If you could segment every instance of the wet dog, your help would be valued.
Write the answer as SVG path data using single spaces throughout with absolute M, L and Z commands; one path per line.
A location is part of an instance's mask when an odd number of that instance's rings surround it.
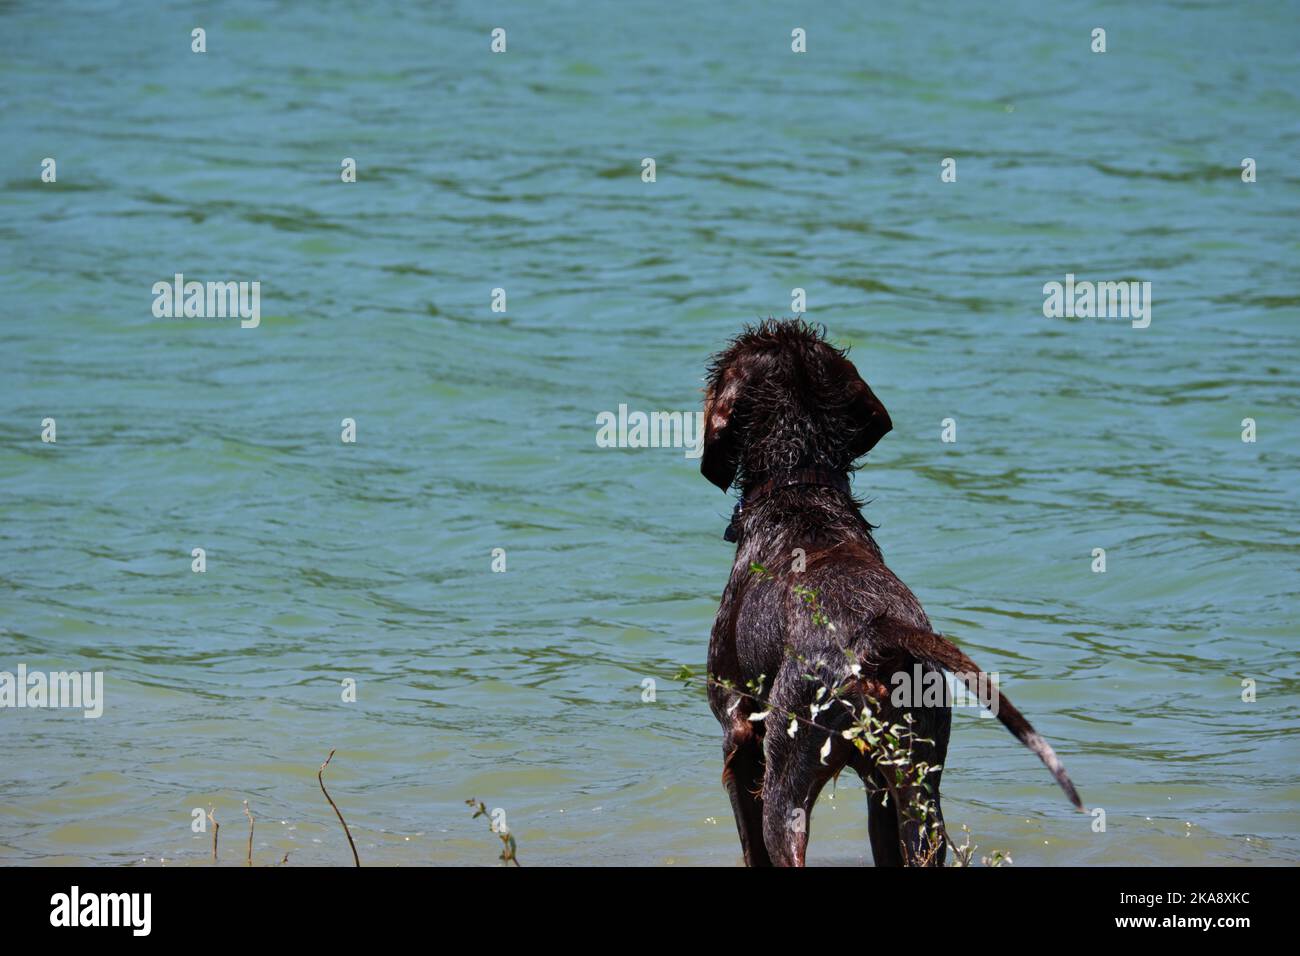
M 911 591 L 889 570 L 849 487 L 848 474 L 893 426 L 886 410 L 843 352 L 826 342 L 822 331 L 799 320 L 768 321 L 746 330 L 713 359 L 707 379 L 702 474 L 725 492 L 736 484 L 742 492 L 726 536 L 737 543 L 734 565 L 713 627 L 708 655 L 710 707 L 724 729 L 724 784 L 732 803 L 746 864 L 803 866 L 813 806 L 824 784 L 848 766 L 861 776 L 869 794 L 867 828 L 876 865 L 943 865 L 946 850 L 939 785 L 950 733 L 951 710 L 946 688 L 937 701 L 898 697 L 897 690 L 913 676 L 950 672 L 963 681 L 1015 736 L 1040 757 L 1077 808 L 1084 808 L 1054 751 L 968 657 L 933 628 Z

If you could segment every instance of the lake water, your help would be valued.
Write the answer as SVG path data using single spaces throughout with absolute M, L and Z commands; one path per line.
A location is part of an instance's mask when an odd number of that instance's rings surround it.
M 702 671 L 711 619 L 731 561 L 721 533 L 731 506 L 680 448 L 597 448 L 600 411 L 696 410 L 705 360 L 748 320 L 790 313 L 792 288 L 856 361 L 896 423 L 854 482 L 891 566 L 1059 751 L 1087 804 L 1107 811 L 1104 834 L 1072 810 L 1045 770 L 996 723 L 958 712 L 943 790 L 949 822 L 1024 865 L 1293 863 L 1300 857 L 1297 482 L 1300 76 L 1295 8 L 1271 3 L 1077 6 L 939 4 L 711 9 L 692 4 L 427 4 L 225 5 L 196 19 L 189 5 L 14 3 L 0 6 L 0 264 L 6 309 L 0 333 L 0 669 L 103 671 L 105 713 L 0 709 L 0 861 L 11 864 L 207 863 L 210 835 L 191 832 L 191 811 L 215 804 L 224 863 L 243 862 L 244 799 L 257 817 L 256 861 L 350 865 L 350 854 L 314 774 L 333 747 L 327 780 L 368 865 L 493 864 L 499 844 L 465 798 L 505 809 L 523 864 L 737 864 L 740 850 L 720 778 L 720 736 L 701 694 L 668 679 L 684 663 Z M 152 286 L 178 273 L 202 281 L 260 281 L 260 321 L 154 318 Z M 1043 284 L 1079 279 L 1152 282 L 1151 322 L 1043 317 Z M 869 863 L 862 788 L 845 778 L 814 816 L 811 864 Z M 490 53 L 492 28 L 507 29 L 507 53 Z M 192 28 L 206 28 L 206 54 L 191 53 Z M 808 53 L 791 53 L 793 28 L 806 29 Z M 357 183 L 340 182 L 343 158 L 356 159 Z M 1096 26 L 1107 29 L 1107 53 L 1089 50 Z M 43 158 L 57 160 L 57 182 L 41 183 Z M 56 419 L 57 443 L 41 442 L 42 419 Z M 957 159 L 957 182 L 939 179 L 945 157 Z

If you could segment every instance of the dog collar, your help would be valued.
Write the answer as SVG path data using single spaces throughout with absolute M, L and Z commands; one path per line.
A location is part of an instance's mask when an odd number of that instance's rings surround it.
M 746 506 L 753 506 L 776 491 L 793 486 L 813 486 L 833 488 L 846 494 L 850 494 L 850 484 L 846 474 L 821 468 L 807 468 L 796 470 L 785 475 L 770 479 L 742 493 L 734 508 L 730 521 L 724 532 L 724 540 L 735 543 L 738 539 L 739 524 Z

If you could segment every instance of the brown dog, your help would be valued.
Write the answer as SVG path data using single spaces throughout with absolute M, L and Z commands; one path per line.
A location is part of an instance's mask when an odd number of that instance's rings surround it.
M 895 699 L 900 678 L 954 672 L 1013 734 L 1041 758 L 1078 809 L 1083 805 L 1054 752 L 969 658 L 932 628 L 916 598 L 888 568 L 847 482 L 850 469 L 893 427 L 888 413 L 842 352 L 825 342 L 821 331 L 799 320 L 768 321 L 745 331 L 714 359 L 707 378 L 702 474 L 724 491 L 737 483 L 742 493 L 726 537 L 737 542 L 734 565 L 713 627 L 709 651 L 709 702 L 724 731 L 724 784 L 730 796 L 747 865 L 804 865 L 812 808 L 824 784 L 847 766 L 860 774 L 869 793 L 868 826 L 876 865 L 942 865 L 947 850 L 938 788 L 952 720 L 946 688 L 939 700 Z

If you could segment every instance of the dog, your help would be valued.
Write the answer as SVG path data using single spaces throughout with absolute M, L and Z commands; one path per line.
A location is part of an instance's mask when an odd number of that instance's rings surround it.
M 875 865 L 943 865 L 947 851 L 939 788 L 950 733 L 951 701 L 945 685 L 939 701 L 893 700 L 901 675 L 930 676 L 937 685 L 946 669 L 964 682 L 1019 740 L 1040 757 L 1077 809 L 1084 807 L 1055 752 L 966 655 L 934 629 L 914 594 L 889 570 L 847 480 L 856 463 L 892 429 L 891 417 L 845 354 L 826 341 L 824 329 L 799 320 L 769 320 L 747 328 L 711 361 L 706 380 L 701 474 L 725 492 L 737 485 L 742 493 L 724 537 L 736 543 L 734 564 L 710 635 L 708 701 L 723 730 L 723 783 L 731 801 L 746 865 L 804 866 L 812 809 L 823 786 L 848 766 L 861 777 L 868 792 L 868 828 Z

